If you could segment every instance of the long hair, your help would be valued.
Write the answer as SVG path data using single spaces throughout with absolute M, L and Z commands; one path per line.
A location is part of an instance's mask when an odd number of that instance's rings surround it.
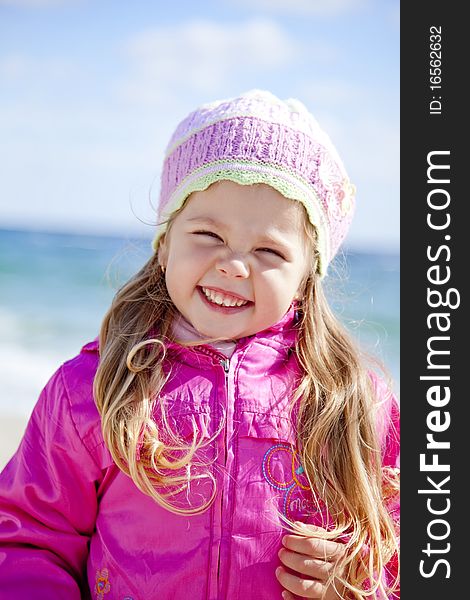
M 296 353 L 304 373 L 301 382 L 294 395 L 294 402 L 298 399 L 298 444 L 301 463 L 314 494 L 319 495 L 335 525 L 325 537 L 334 539 L 340 536 L 348 540 L 349 551 L 342 565 L 345 570 L 340 580 L 354 598 L 363 598 L 365 594 L 379 598 L 388 593 L 383 576 L 385 565 L 398 554 L 397 525 L 391 517 L 391 508 L 396 502 L 399 489 L 397 469 L 382 467 L 381 444 L 377 429 L 383 407 L 376 397 L 372 380 L 354 343 L 347 332 L 330 310 L 318 278 L 308 277 L 302 302 L 301 321 Z M 305 535 L 304 528 L 296 532 Z
M 347 332 L 332 313 L 324 296 L 316 268 L 316 256 L 313 250 L 310 271 L 304 281 L 304 292 L 299 308 L 298 342 L 295 349 L 302 373 L 299 385 L 292 397 L 292 407 L 296 407 L 298 452 L 313 494 L 325 504 L 334 524 L 323 537 L 334 539 L 341 535 L 346 541 L 347 552 L 330 577 L 330 582 L 339 582 L 351 598 L 382 597 L 386 592 L 383 574 L 386 565 L 397 552 L 397 530 L 388 508 L 398 490 L 396 471 L 382 468 L 380 443 L 376 429 L 377 414 L 380 409 L 367 369 L 363 365 L 361 355 Z M 192 441 L 183 440 L 170 428 L 160 394 L 171 373 L 164 370 L 165 340 L 171 339 L 171 325 L 177 311 L 168 294 L 156 252 L 137 274 L 118 291 L 103 321 L 100 333 L 100 362 L 94 382 L 94 396 L 102 421 L 103 436 L 117 466 L 132 478 L 138 488 L 167 510 L 185 514 L 197 514 L 207 509 L 216 495 L 215 479 L 207 463 L 199 462 L 199 451 L 217 436 L 222 426 L 208 439 L 203 437 L 195 422 Z M 188 478 L 208 480 L 213 488 L 210 497 L 199 506 L 191 508 L 180 507 L 174 498 L 188 483 Z M 316 236 L 304 213 L 304 226 L 314 251 Z M 290 531 L 308 535 L 307 531 L 287 521 Z M 168 219 L 167 232 L 181 208 Z M 161 418 L 157 424 L 153 417 L 156 408 Z M 189 467 L 198 466 L 192 475 Z

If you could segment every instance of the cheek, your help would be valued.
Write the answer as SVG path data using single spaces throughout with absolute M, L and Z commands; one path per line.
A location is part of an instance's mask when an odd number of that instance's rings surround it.
M 283 299 L 289 296 L 294 296 L 300 283 L 301 279 L 296 270 L 285 268 L 287 269 L 266 270 L 260 275 L 259 282 L 259 287 L 260 291 L 266 294 L 271 294 L 277 298 Z
M 172 248 L 172 252 L 170 252 L 168 264 L 169 269 L 175 272 L 192 272 L 195 268 L 202 260 L 202 256 L 200 250 L 189 245 L 182 244 Z
M 210 269 L 213 262 L 212 252 L 206 248 L 190 246 L 176 248 L 169 257 L 166 282 L 169 292 L 192 292 L 194 288 L 201 280 Z

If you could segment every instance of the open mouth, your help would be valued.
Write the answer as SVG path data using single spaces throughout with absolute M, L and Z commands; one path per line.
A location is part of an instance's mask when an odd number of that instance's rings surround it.
M 211 306 L 215 308 L 226 309 L 230 311 L 243 309 L 254 304 L 254 303 L 248 300 L 243 300 L 234 296 L 203 287 L 204 286 L 198 286 L 198 290 L 203 299 Z

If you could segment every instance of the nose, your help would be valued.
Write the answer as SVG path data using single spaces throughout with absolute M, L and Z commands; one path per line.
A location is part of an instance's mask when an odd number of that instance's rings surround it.
M 221 273 L 230 278 L 245 278 L 249 277 L 250 273 L 247 263 L 239 254 L 231 253 L 230 255 L 219 258 L 216 264 L 216 269 Z

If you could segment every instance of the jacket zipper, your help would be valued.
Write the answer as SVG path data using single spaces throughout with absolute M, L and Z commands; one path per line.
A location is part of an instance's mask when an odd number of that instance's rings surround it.
M 224 381 L 227 403 L 227 410 L 229 397 L 228 388 L 228 381 L 230 365 L 230 359 L 206 345 L 198 346 L 198 351 L 211 357 L 215 364 L 220 364 L 224 372 Z M 217 558 L 217 576 L 216 580 L 217 596 L 219 598 L 220 580 L 221 554 L 222 520 L 224 501 L 224 490 L 222 486 L 220 498 L 220 516 L 221 520 L 220 533 L 221 538 L 219 542 Z M 227 462 L 227 422 L 224 429 L 224 468 Z
M 225 358 L 220 359 L 220 363 L 224 371 L 225 379 L 225 387 L 227 402 L 228 407 L 228 379 L 230 364 L 230 359 L 227 357 L 223 357 Z M 218 594 L 219 596 L 220 582 L 221 553 L 221 540 L 219 545 L 217 563 L 217 586 Z M 224 429 L 224 468 L 227 462 L 227 423 Z M 222 486 L 220 501 L 221 503 L 221 518 L 223 514 L 224 498 L 224 490 Z M 221 538 L 223 533 L 222 531 L 223 521 L 221 527 Z
M 225 380 L 227 386 L 228 374 L 230 365 L 230 361 L 228 357 L 224 357 L 226 358 L 220 359 L 220 362 L 224 370 L 225 376 Z

